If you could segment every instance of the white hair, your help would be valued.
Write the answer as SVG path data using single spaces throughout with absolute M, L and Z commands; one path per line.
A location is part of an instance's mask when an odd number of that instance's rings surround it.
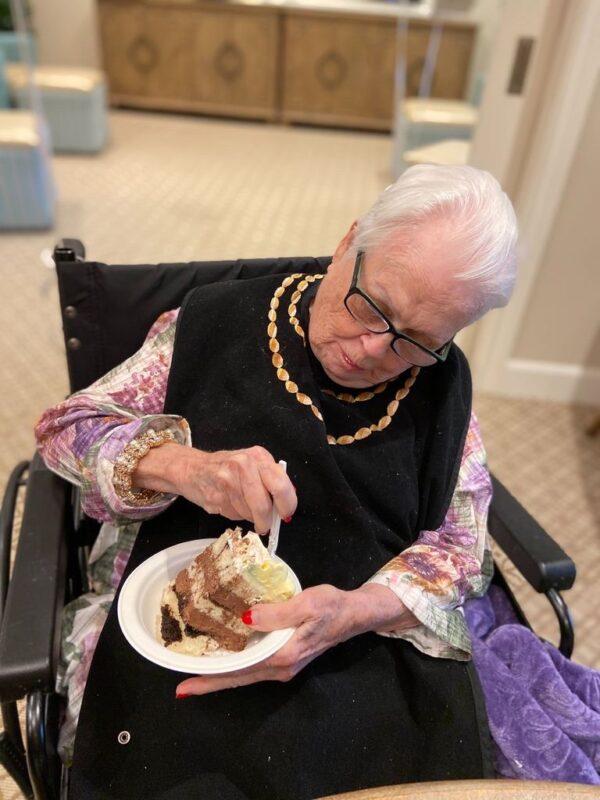
M 353 247 L 366 250 L 382 243 L 392 234 L 413 231 L 428 222 L 450 221 L 452 228 L 452 238 L 455 242 L 462 268 L 453 276 L 462 282 L 474 284 L 476 298 L 472 311 L 473 321 L 491 309 L 506 305 L 514 288 L 517 261 L 516 250 L 518 231 L 516 216 L 510 200 L 496 179 L 488 172 L 468 166 L 451 166 L 417 165 L 406 170 L 395 183 L 382 192 L 373 205 L 358 221 Z

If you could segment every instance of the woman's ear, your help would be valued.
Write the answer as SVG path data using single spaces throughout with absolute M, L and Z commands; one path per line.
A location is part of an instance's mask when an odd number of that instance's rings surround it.
M 332 258 L 332 262 L 341 259 L 352 245 L 356 233 L 357 225 L 357 219 L 352 224 L 347 232 L 337 246 Z

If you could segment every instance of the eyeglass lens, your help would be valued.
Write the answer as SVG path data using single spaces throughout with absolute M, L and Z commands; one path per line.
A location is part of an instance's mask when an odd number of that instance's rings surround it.
M 388 324 L 371 304 L 360 294 L 354 294 L 349 296 L 346 303 L 348 309 L 352 316 L 368 330 L 375 333 L 384 333 L 389 330 Z M 396 339 L 393 344 L 393 348 L 397 355 L 406 361 L 417 366 L 426 366 L 434 364 L 436 360 L 415 345 L 403 339 Z

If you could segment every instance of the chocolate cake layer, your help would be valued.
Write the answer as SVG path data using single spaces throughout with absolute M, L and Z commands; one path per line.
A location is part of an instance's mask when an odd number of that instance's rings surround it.
M 180 615 L 183 617 L 183 612 L 190 599 L 191 593 L 191 581 L 187 569 L 183 569 L 177 574 L 175 582 L 174 590 L 176 594 L 179 606 Z
M 240 618 L 244 612 L 248 610 L 250 604 L 247 600 L 224 587 L 220 587 L 210 594 L 210 600 L 229 610 Z
M 220 586 L 221 575 L 217 567 L 216 558 L 218 558 L 211 547 L 208 547 L 195 558 L 194 565 L 196 568 L 196 574 L 202 576 L 205 591 L 207 596 L 211 596 L 214 592 L 218 590 Z
M 173 615 L 168 605 L 161 605 L 161 635 L 166 646 L 174 642 L 180 642 L 182 639 L 182 634 L 180 625 Z
M 196 574 L 202 578 L 204 593 L 215 602 L 240 616 L 256 601 L 255 594 L 241 576 L 233 571 L 231 552 L 228 548 L 224 548 L 216 554 L 213 548 L 209 547 L 197 556 L 194 563 L 197 570 Z
M 189 578 L 183 576 L 180 581 L 178 577 L 174 588 L 183 621 L 196 631 L 210 636 L 218 642 L 220 646 L 230 650 L 237 651 L 244 649 L 251 634 L 251 630 L 246 627 L 238 617 L 225 608 L 218 605 L 208 598 L 197 598 L 194 602 L 189 595 L 180 594 L 178 587 L 185 591 L 189 583 Z
M 189 612 L 189 624 L 207 634 L 219 642 L 219 645 L 231 651 L 240 651 L 244 649 L 251 634 L 251 630 L 235 630 L 230 626 L 234 618 L 227 619 L 225 609 L 221 609 L 224 613 L 222 620 L 217 619 L 215 615 L 194 607 Z

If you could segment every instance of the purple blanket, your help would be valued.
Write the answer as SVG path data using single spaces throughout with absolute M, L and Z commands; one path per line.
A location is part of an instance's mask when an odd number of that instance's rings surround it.
M 563 657 L 555 647 L 538 639 L 530 630 L 519 624 L 506 596 L 499 587 L 493 586 L 485 597 L 468 601 L 463 608 L 473 639 L 473 658 L 485 696 L 490 728 L 495 747 L 496 770 L 503 777 L 574 782 L 600 785 L 600 672 L 573 663 Z

